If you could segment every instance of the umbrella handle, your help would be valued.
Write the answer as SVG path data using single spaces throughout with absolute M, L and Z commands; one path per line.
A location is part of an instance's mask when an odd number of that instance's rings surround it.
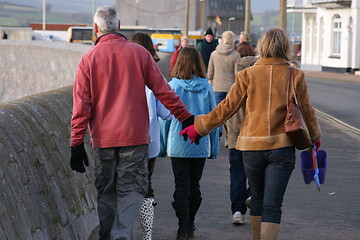
M 317 155 L 316 148 L 316 144 L 314 144 L 312 150 L 312 154 L 313 170 L 314 170 L 318 168 L 317 161 Z
M 320 191 L 320 186 L 319 175 L 319 171 L 317 163 L 317 158 L 316 145 L 315 143 L 312 149 L 312 156 L 313 164 L 314 176 L 314 180 L 316 184 L 318 191 Z

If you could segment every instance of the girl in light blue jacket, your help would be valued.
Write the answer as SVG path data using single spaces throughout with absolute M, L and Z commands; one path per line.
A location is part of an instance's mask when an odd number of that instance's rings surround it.
M 186 239 L 189 237 L 193 237 L 195 228 L 194 223 L 196 213 L 200 206 L 202 200 L 199 181 L 200 182 L 206 158 L 216 158 L 219 152 L 219 138 L 218 131 L 213 131 L 210 135 L 203 138 L 196 144 L 189 144 L 189 140 L 185 141 L 179 133 L 182 129 L 182 124 L 176 119 L 164 121 L 160 120 L 162 140 L 161 143 L 162 155 L 166 154 L 171 157 L 172 166 L 175 182 L 174 200 L 172 204 L 178 218 L 179 225 L 177 233 L 177 239 Z M 213 91 L 211 86 L 205 76 L 205 67 L 199 52 L 195 48 L 185 47 L 180 52 L 172 73 L 173 78 L 169 84 L 176 92 L 192 114 L 196 115 L 209 113 L 216 105 Z

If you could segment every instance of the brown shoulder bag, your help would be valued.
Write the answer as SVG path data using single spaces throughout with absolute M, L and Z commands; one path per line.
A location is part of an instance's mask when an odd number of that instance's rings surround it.
M 312 146 L 309 132 L 300 110 L 298 104 L 294 84 L 294 71 L 292 67 L 290 69 L 290 74 L 288 86 L 287 110 L 287 113 L 284 126 L 285 126 L 285 132 L 289 137 L 291 141 L 297 149 L 302 150 Z M 291 90 L 293 94 L 291 97 Z

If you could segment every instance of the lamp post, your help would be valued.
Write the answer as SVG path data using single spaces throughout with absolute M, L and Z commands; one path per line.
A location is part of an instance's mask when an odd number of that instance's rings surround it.
M 287 25 L 286 22 L 287 18 L 286 11 L 287 4 L 287 0 L 280 0 L 279 15 L 279 27 L 283 29 L 286 33 L 286 29 Z
M 93 16 L 96 11 L 96 0 L 93 0 Z
M 250 33 L 250 27 L 251 17 L 251 13 L 250 0 L 246 0 L 245 5 L 245 14 L 244 31 L 247 32 L 249 35 Z
M 139 0 L 136 0 L 136 7 L 137 7 L 136 11 L 137 17 L 136 18 L 135 25 L 138 26 L 139 24 Z
M 92 44 L 95 44 L 96 38 L 97 38 L 94 27 L 94 15 L 96 11 L 96 0 L 93 0 L 93 11 L 92 16 L 93 20 L 92 21 L 93 25 L 92 34 Z
M 45 10 L 46 6 L 46 0 L 43 0 L 42 3 L 42 24 L 43 36 L 45 36 L 46 26 L 46 8 Z
M 231 17 L 229 18 L 228 19 L 228 29 L 231 30 L 231 26 L 230 23 L 231 25 L 231 21 L 235 21 L 236 18 L 235 17 Z
M 185 35 L 188 36 L 189 26 L 189 0 L 186 0 L 186 8 L 185 12 L 186 10 L 185 17 Z
M 204 36 L 203 37 L 205 25 L 205 0 L 200 0 L 200 24 L 201 34 L 201 38 L 205 37 Z

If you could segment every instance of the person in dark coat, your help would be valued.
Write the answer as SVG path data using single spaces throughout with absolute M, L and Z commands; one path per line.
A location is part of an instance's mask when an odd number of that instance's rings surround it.
M 211 53 L 215 50 L 217 45 L 218 45 L 217 41 L 214 38 L 214 34 L 211 28 L 208 28 L 206 32 L 205 31 L 205 36 L 203 40 L 198 43 L 196 47 L 197 49 L 201 54 L 203 60 L 205 64 L 207 70 L 210 57 Z
M 3 39 L 8 39 L 8 34 L 4 31 L 2 38 Z

